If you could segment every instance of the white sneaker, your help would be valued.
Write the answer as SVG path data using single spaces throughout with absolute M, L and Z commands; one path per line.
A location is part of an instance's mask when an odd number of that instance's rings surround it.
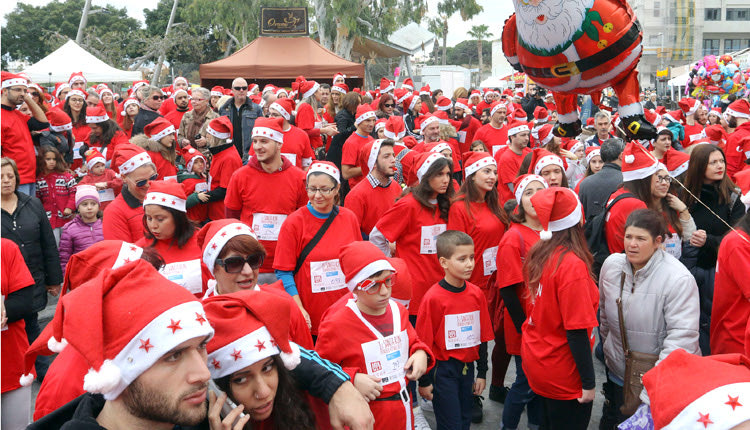
M 433 405 L 431 400 L 427 400 L 423 398 L 419 397 L 419 405 L 423 411 L 435 412 L 434 411 Z
M 420 407 L 413 408 L 414 420 L 414 430 L 432 430 L 429 424 L 424 416 L 422 411 Z

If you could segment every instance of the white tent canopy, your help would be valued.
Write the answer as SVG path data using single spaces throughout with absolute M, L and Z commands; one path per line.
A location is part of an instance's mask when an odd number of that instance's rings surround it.
M 480 85 L 481 88 L 506 88 L 508 85 L 508 81 L 504 80 L 499 77 L 488 77 L 481 82 Z
M 38 62 L 22 71 L 34 82 L 40 83 L 55 82 L 67 82 L 72 73 L 82 71 L 86 79 L 91 82 L 117 82 L 134 81 L 142 79 L 141 71 L 125 71 L 117 69 L 100 60 L 85 50 L 73 41 L 69 40 L 62 46 Z

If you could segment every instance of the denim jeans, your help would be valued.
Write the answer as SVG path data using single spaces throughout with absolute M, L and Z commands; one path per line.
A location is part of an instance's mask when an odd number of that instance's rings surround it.
M 502 429 L 514 429 L 518 428 L 519 422 L 525 406 L 526 407 L 528 423 L 530 427 L 537 427 L 541 423 L 542 415 L 542 407 L 541 398 L 531 390 L 522 367 L 522 361 L 521 356 L 514 356 L 516 368 L 516 379 L 510 388 L 505 400 L 502 418 Z
M 20 184 L 17 189 L 17 191 L 18 191 L 32 197 L 36 197 L 36 184 L 37 183 L 33 182 L 32 183 L 24 184 Z

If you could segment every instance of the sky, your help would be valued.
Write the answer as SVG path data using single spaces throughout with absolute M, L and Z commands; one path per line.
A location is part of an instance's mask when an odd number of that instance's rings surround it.
M 499 38 L 503 24 L 513 11 L 512 2 L 493 0 L 476 0 L 485 10 L 472 20 L 466 22 L 462 21 L 459 14 L 455 14 L 448 22 L 449 31 L 447 41 L 448 46 L 454 46 L 461 41 L 471 39 L 467 34 L 473 25 L 487 24 L 494 38 Z M 128 15 L 144 23 L 143 8 L 150 9 L 156 6 L 158 0 L 93 0 L 92 4 L 98 6 L 104 6 L 108 3 L 120 8 L 127 7 Z M 5 15 L 14 9 L 20 0 L 1 0 L 0 5 L 0 24 L 5 25 Z M 440 0 L 427 0 L 428 6 L 428 16 L 437 16 L 437 5 Z M 38 6 L 43 6 L 52 0 L 22 0 L 21 2 Z M 422 24 L 426 28 L 427 26 L 425 19 Z

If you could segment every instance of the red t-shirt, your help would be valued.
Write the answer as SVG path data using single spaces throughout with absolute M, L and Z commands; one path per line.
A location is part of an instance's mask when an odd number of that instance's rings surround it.
M 19 173 L 20 184 L 26 184 L 33 183 L 36 179 L 36 158 L 34 145 L 27 123 L 31 118 L 16 109 L 11 110 L 3 108 L 0 117 L 2 143 L 1 150 L 2 157 L 7 157 L 12 159 L 16 162 Z
M 691 125 L 684 125 L 684 138 L 681 145 L 685 148 L 689 147 L 696 140 L 701 139 L 706 137 L 704 126 L 696 122 L 695 124 Z
M 105 240 L 121 240 L 130 243 L 135 243 L 144 236 L 142 220 L 143 216 L 143 208 L 140 204 L 136 207 L 132 208 L 126 203 L 122 194 L 119 194 L 103 212 L 103 236 Z
M 284 132 L 281 150 L 282 155 L 286 157 L 292 164 L 299 168 L 303 168 L 303 159 L 314 159 L 314 153 L 313 153 L 308 134 L 299 128 L 291 125 L 289 130 Z M 249 151 L 249 156 L 254 156 L 255 154 L 251 144 Z
M 202 298 L 205 292 L 202 280 L 202 252 L 197 242 L 197 233 L 192 235 L 182 248 L 178 247 L 177 244 L 172 244 L 172 239 L 166 240 L 157 240 L 153 247 L 161 256 L 164 260 L 165 266 L 159 271 L 169 280 L 183 287 L 198 298 Z M 144 237 L 134 244 L 142 247 L 152 246 L 153 240 Z
M 442 361 L 453 358 L 465 363 L 473 362 L 479 359 L 479 346 L 482 342 L 486 342 L 494 339 L 494 334 L 484 293 L 476 286 L 466 281 L 464 289 L 458 292 L 450 291 L 443 287 L 438 283 L 434 284 L 424 295 L 421 310 L 417 317 L 416 331 L 419 337 L 433 352 L 436 359 Z
M 196 186 L 200 189 L 208 190 L 207 179 L 196 177 L 189 177 L 182 180 L 181 184 L 185 194 L 189 197 L 192 193 L 196 192 Z M 203 203 L 199 203 L 187 209 L 187 215 L 189 219 L 202 223 L 208 219 L 208 204 Z
M 508 148 L 494 156 L 498 166 L 498 187 L 500 195 L 500 203 L 503 204 L 507 201 L 515 198 L 514 194 L 509 188 L 508 184 L 512 185 L 518 175 L 518 171 L 526 155 L 532 151 L 528 148 L 524 148 L 520 156 Z
M 338 258 L 340 249 L 350 243 L 361 240 L 359 224 L 354 213 L 344 207 L 339 207 L 339 213 L 318 243 L 309 254 L 294 278 L 300 299 L 305 309 L 310 316 L 312 326 L 311 331 L 313 335 L 317 335 L 321 317 L 325 310 L 343 295 L 348 292 Z M 282 225 L 278 238 L 277 250 L 273 268 L 284 271 L 293 271 L 302 250 L 312 239 L 326 220 L 315 217 L 307 207 L 302 207 L 290 215 Z
M 181 121 L 184 115 L 188 111 L 180 111 L 175 109 L 163 115 L 165 119 L 166 119 L 174 126 L 175 130 L 179 131 Z
M 29 345 L 25 330 L 25 323 L 23 319 L 8 323 L 7 329 L 0 332 L 1 347 L 3 352 L 1 379 L 2 393 L 21 388 L 20 379 L 24 372 L 24 354 Z M 19 248 L 14 242 L 3 237 L 0 241 L 2 248 L 0 258 L 2 262 L 0 283 L 3 300 L 7 299 L 8 295 L 27 287 L 34 288 L 35 282 L 27 267 Z
M 711 354 L 744 353 L 750 346 L 746 344 L 745 335 L 746 328 L 750 322 L 750 284 L 747 279 L 750 274 L 750 245 L 747 241 L 750 237 L 747 233 L 739 231 L 731 232 L 723 239 L 719 248 L 716 269 L 710 335 Z
M 489 152 L 494 156 L 499 148 L 508 144 L 508 127 L 504 124 L 500 129 L 496 128 L 489 123 L 484 125 L 483 125 L 478 129 L 474 135 L 474 140 L 480 140 L 486 145 Z
M 750 120 L 737 127 L 733 133 L 728 135 L 726 147 L 726 161 L 727 173 L 733 180 L 735 174 L 741 170 L 742 170 L 745 165 L 744 161 L 746 160 L 743 148 L 740 144 L 742 139 L 750 135 Z
M 307 103 L 302 103 L 298 105 L 295 120 L 296 126 L 303 130 L 308 136 L 312 148 L 318 148 L 322 146 L 322 141 L 320 129 L 322 125 L 321 117 L 315 112 L 313 110 L 312 106 Z
M 617 202 L 611 209 L 606 216 L 605 221 L 605 233 L 610 253 L 620 253 L 624 252 L 624 241 L 625 223 L 629 215 L 634 211 L 640 209 L 646 209 L 647 205 L 640 199 L 633 197 L 627 197 Z M 623 189 L 619 189 L 612 194 L 607 201 L 607 205 L 616 197 L 629 191 Z
M 460 153 L 462 154 L 469 151 L 471 143 L 475 140 L 476 132 L 482 127 L 482 123 L 479 120 L 472 116 L 469 116 L 468 123 L 465 128 L 459 127 L 458 131 L 459 139 L 459 143 Z M 461 125 L 462 126 L 467 123 L 462 122 Z
M 391 181 L 388 187 L 375 186 L 374 189 L 368 180 L 363 180 L 358 184 L 347 194 L 345 202 L 345 207 L 353 211 L 359 221 L 361 230 L 364 235 L 368 235 L 381 217 L 384 214 L 394 205 L 396 200 L 402 192 L 400 185 L 394 180 Z
M 307 193 L 305 189 L 305 176 L 304 172 L 290 163 L 286 158 L 282 158 L 283 162 L 281 170 L 269 174 L 263 170 L 256 158 L 252 157 L 246 166 L 242 167 L 231 177 L 224 202 L 228 210 L 241 211 L 240 220 L 253 228 L 260 242 L 264 246 L 267 255 L 260 271 L 264 273 L 273 272 L 275 252 L 281 228 L 287 216 L 306 204 L 308 200 Z
M 486 202 L 470 202 L 471 214 L 467 212 L 465 201 L 457 200 L 451 205 L 448 225 L 448 229 L 462 231 L 468 234 L 474 242 L 475 267 L 470 279 L 471 283 L 480 287 L 489 301 L 489 290 L 487 284 L 491 274 L 496 271 L 496 257 L 498 246 L 505 231 L 505 225 L 490 210 Z
M 163 180 L 172 177 L 172 179 L 176 179 L 177 169 L 174 164 L 171 163 L 163 157 L 161 153 L 152 151 L 146 151 L 155 165 L 158 177 L 157 180 Z
M 342 159 L 341 161 L 342 165 L 347 165 L 355 167 L 362 167 L 359 155 L 361 150 L 365 145 L 374 140 L 371 136 L 361 136 L 355 131 L 344 143 L 342 151 Z M 350 187 L 353 189 L 364 177 L 362 174 L 348 179 Z
M 520 283 L 524 285 L 514 288 L 527 318 L 531 305 L 531 299 L 525 279 L 523 270 L 523 266 L 526 256 L 531 248 L 539 239 L 539 232 L 532 229 L 522 224 L 512 223 L 500 241 L 497 256 L 497 268 L 498 272 L 497 283 L 497 288 L 502 288 Z M 521 335 L 517 330 L 505 306 L 503 312 L 503 328 L 506 350 L 510 355 L 521 355 Z
M 91 129 L 86 125 L 79 125 L 73 124 L 72 132 L 74 139 L 74 147 L 73 145 L 74 159 L 71 165 L 71 170 L 77 169 L 81 167 L 83 163 L 83 154 L 80 154 L 79 149 L 84 144 L 88 145 L 90 141 L 90 137 Z
M 539 395 L 556 400 L 573 400 L 581 397 L 582 383 L 567 340 L 566 330 L 586 329 L 592 342 L 592 329 L 598 325 L 596 316 L 599 300 L 599 294 L 595 283 L 588 274 L 588 266 L 572 252 L 566 252 L 558 265 L 559 258 L 564 249 L 558 248 L 547 260 L 539 283 L 539 287 L 530 313 L 522 328 L 523 334 L 521 348 L 523 367 L 532 390 Z
M 209 191 L 213 191 L 217 188 L 228 188 L 232 175 L 242 167 L 242 160 L 233 145 L 218 153 L 213 155 L 210 166 L 208 180 Z M 225 218 L 225 204 L 223 200 L 208 203 L 208 216 L 210 220 L 217 220 Z
M 411 274 L 413 283 L 412 296 L 409 309 L 410 315 L 417 315 L 425 292 L 435 283 L 442 279 L 444 273 L 436 255 L 435 242 L 435 236 L 447 228 L 447 222 L 441 218 L 439 210 L 425 207 L 415 200 L 412 194 L 407 194 L 380 218 L 376 226 L 388 241 L 397 243 L 395 256 L 404 259 Z

